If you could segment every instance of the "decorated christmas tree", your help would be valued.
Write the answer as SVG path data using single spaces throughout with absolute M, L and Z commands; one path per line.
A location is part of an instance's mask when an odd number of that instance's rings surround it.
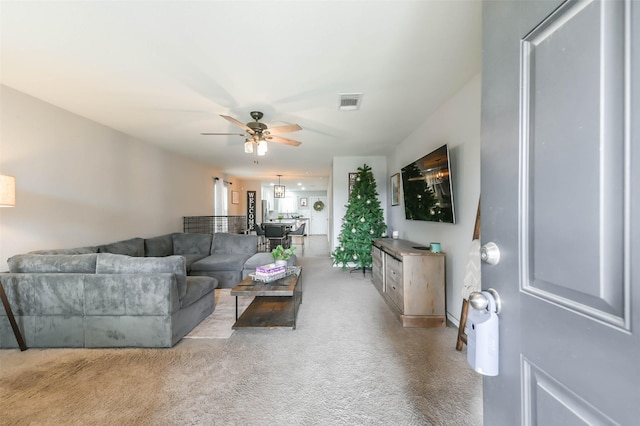
M 334 263 L 344 268 L 351 266 L 364 271 L 372 266 L 372 239 L 381 237 L 386 230 L 386 226 L 376 187 L 376 183 L 370 167 L 366 164 L 358 169 L 358 174 L 347 204 L 347 210 L 343 220 L 341 232 L 338 238 L 339 243 L 332 255 Z

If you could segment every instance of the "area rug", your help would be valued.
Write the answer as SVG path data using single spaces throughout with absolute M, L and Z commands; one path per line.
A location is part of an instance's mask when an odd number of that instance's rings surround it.
M 206 318 L 184 338 L 203 339 L 226 339 L 232 336 L 235 330 L 231 329 L 235 321 L 235 309 L 236 297 L 230 295 L 231 289 L 216 289 L 216 304 L 214 312 Z M 240 296 L 238 299 L 238 309 L 241 314 L 254 298 L 248 297 Z

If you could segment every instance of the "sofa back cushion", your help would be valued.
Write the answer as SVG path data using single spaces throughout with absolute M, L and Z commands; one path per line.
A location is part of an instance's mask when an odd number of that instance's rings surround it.
M 69 255 L 82 254 L 98 253 L 98 246 L 88 246 L 86 247 L 82 247 L 62 249 L 39 250 L 31 251 L 27 254 L 65 254 Z
M 15 273 L 90 273 L 92 274 L 96 272 L 96 261 L 98 254 L 88 254 L 68 255 L 60 254 L 20 254 L 9 258 L 7 262 L 10 272 Z
M 251 255 L 257 252 L 258 235 L 248 235 L 224 233 L 216 233 L 213 237 L 211 248 L 211 254 L 218 254 L 222 253 L 233 254 L 247 254 Z
M 188 255 L 192 254 L 205 255 L 209 255 L 211 246 L 212 234 L 186 233 L 173 233 L 173 254 L 178 255 Z
M 168 234 L 160 236 L 145 239 L 144 244 L 145 256 L 150 257 L 160 257 L 173 255 L 173 239 L 172 234 Z
M 165 273 L 173 273 L 176 277 L 178 285 L 178 293 L 180 299 L 186 294 L 186 266 L 185 259 L 181 256 L 153 257 L 132 257 L 124 255 L 105 253 L 100 253 L 97 255 L 96 270 L 96 274 L 142 274 Z
M 98 246 L 98 253 L 108 253 L 125 255 L 129 256 L 142 257 L 144 256 L 144 239 L 140 238 L 131 238 L 133 239 L 124 240 L 104 245 Z

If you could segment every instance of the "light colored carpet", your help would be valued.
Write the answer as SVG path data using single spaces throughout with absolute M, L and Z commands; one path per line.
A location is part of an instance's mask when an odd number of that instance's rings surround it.
M 214 312 L 206 318 L 193 330 L 184 338 L 204 339 L 219 338 L 227 339 L 231 337 L 235 330 L 231 329 L 235 321 L 235 309 L 236 297 L 230 295 L 231 289 L 216 289 L 216 304 Z M 246 297 L 240 296 L 238 299 L 238 306 L 240 315 L 244 310 L 252 301 L 254 297 Z
M 147 349 L 96 350 L 72 349 L 29 350 L 22 353 L 17 350 L 0 350 L 0 425 L 34 424 L 271 425 L 482 425 L 482 379 L 466 364 L 466 353 L 455 351 L 457 330 L 453 328 L 439 329 L 402 328 L 371 283 L 370 276 L 332 268 L 330 258 L 302 258 L 304 293 L 296 330 L 241 329 L 226 339 L 184 339 L 174 348 L 161 350 Z

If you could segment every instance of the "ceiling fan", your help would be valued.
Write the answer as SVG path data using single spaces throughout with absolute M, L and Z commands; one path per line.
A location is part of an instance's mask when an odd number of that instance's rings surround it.
M 236 135 L 245 137 L 245 152 L 249 153 L 253 153 L 254 144 L 257 148 L 258 155 L 265 155 L 267 148 L 266 141 L 295 146 L 300 146 L 301 142 L 276 135 L 302 130 L 300 126 L 296 124 L 281 126 L 270 128 L 265 124 L 259 121 L 263 117 L 263 113 L 259 111 L 252 111 L 250 114 L 255 121 L 244 124 L 232 117 L 220 114 L 220 116 L 235 125 L 243 129 L 247 133 L 201 133 L 201 135 Z

